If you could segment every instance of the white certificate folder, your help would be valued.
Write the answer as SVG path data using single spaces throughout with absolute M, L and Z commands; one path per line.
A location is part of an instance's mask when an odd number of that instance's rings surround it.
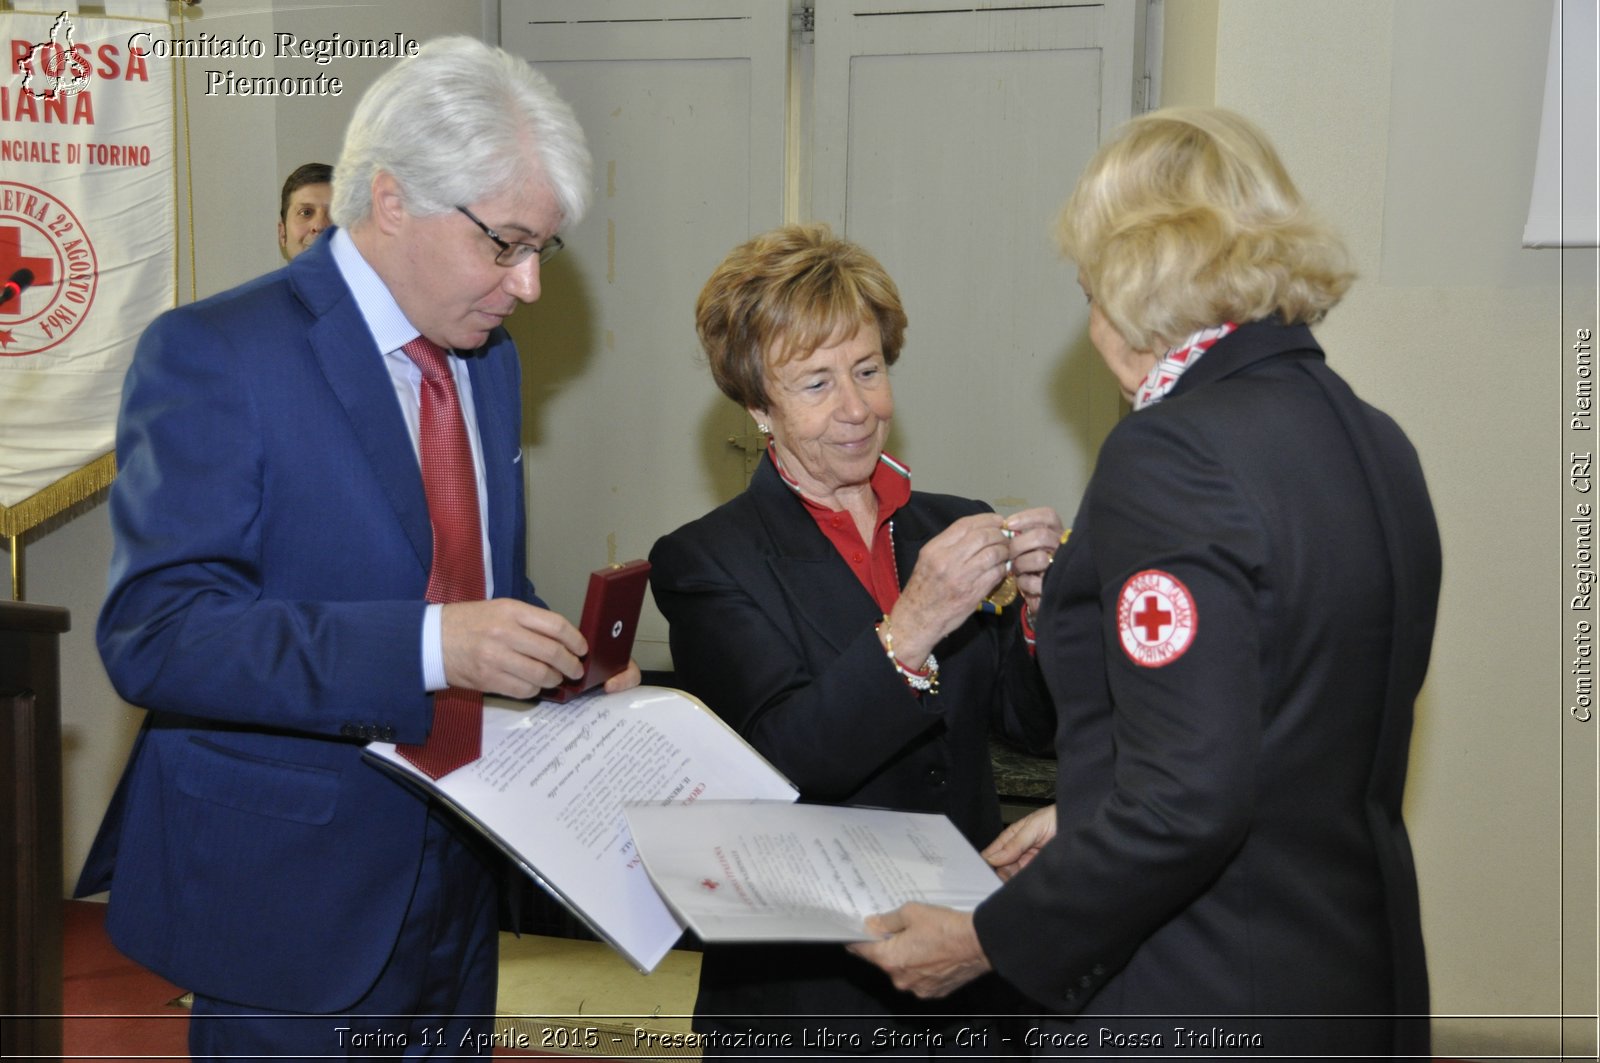
M 629 806 L 626 814 L 637 847 L 660 893 L 702 940 L 716 942 L 757 941 L 843 942 L 869 939 L 864 918 L 915 901 L 969 911 L 1001 885 L 994 870 L 944 815 L 875 809 L 780 803 L 711 801 L 687 806 Z
M 637 801 L 684 808 L 702 800 L 754 799 L 781 804 L 795 800 L 798 791 L 728 726 L 690 694 L 666 688 L 642 686 L 618 694 L 592 693 L 562 704 L 485 698 L 481 759 L 434 781 L 416 769 L 389 743 L 369 743 L 367 757 L 445 803 L 504 852 L 532 878 L 642 972 L 652 971 L 680 937 L 685 926 L 656 892 L 642 866 L 624 816 L 624 806 Z

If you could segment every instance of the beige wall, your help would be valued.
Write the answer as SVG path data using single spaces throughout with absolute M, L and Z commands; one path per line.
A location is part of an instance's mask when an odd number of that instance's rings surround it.
M 1419 710 L 1408 811 L 1421 877 L 1436 1013 L 1457 1016 L 1594 1012 L 1594 732 L 1568 720 L 1564 708 L 1561 549 L 1563 342 L 1561 254 L 1520 250 L 1551 5 L 1469 0 L 1166 0 L 1164 103 L 1216 102 L 1247 113 L 1269 131 L 1306 194 L 1350 239 L 1363 279 L 1319 331 L 1333 362 L 1360 393 L 1397 416 L 1422 453 L 1443 532 L 1447 570 L 1433 667 Z M 289 106 L 200 99 L 192 70 L 188 117 L 195 141 L 195 210 L 201 232 L 230 234 L 200 248 L 197 290 L 206 295 L 277 264 L 273 224 L 278 181 L 296 163 L 333 154 L 354 96 Z M 30 600 L 67 606 L 74 617 L 64 656 L 67 876 L 75 874 L 113 786 L 139 715 L 112 695 L 92 645 L 92 633 L 110 550 L 106 511 L 101 504 L 33 539 L 26 552 Z M 245 0 L 206 0 L 204 19 L 216 32 L 266 34 L 277 28 L 378 35 L 401 27 L 423 37 L 446 30 L 486 33 L 478 0 L 339 5 L 337 16 Z M 1436 1021 L 1440 1055 L 1555 1052 L 1551 1022 L 1448 1018 Z M 1594 323 L 1591 254 L 1568 253 L 1567 318 Z M 349 61 L 334 66 L 354 85 L 376 72 Z

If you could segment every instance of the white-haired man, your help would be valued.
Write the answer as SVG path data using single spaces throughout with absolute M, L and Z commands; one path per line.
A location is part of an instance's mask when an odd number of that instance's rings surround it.
M 524 697 L 578 674 L 584 640 L 567 620 L 541 606 L 525 573 L 518 359 L 502 320 L 540 295 L 540 265 L 587 206 L 590 158 L 571 110 L 524 61 L 465 37 L 435 40 L 377 80 L 356 108 L 334 173 L 334 231 L 277 273 L 162 316 L 146 331 L 128 375 L 119 427 L 111 589 L 96 633 L 107 670 L 123 698 L 151 710 L 79 891 L 112 887 L 109 930 L 121 950 L 196 994 L 189 1041 L 196 1057 L 480 1052 L 496 1004 L 497 862 L 450 815 L 362 759 L 365 740 L 393 740 L 435 775 L 472 759 L 482 691 Z M 632 665 L 610 688 L 639 681 Z

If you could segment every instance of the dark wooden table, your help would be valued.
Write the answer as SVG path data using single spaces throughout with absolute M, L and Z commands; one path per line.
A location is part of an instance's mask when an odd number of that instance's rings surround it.
M 4 1015 L 6 1053 L 20 1056 L 59 1057 L 62 1050 L 62 897 L 63 869 L 59 638 L 69 627 L 69 613 L 63 608 L 0 601 L 0 793 L 0 851 L 14 858 L 0 875 L 0 1015 Z

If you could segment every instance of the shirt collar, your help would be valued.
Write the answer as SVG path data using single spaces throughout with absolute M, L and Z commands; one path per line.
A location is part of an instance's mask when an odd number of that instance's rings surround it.
M 386 353 L 398 349 L 419 335 L 418 329 L 411 324 L 380 277 L 362 255 L 345 229 L 339 228 L 331 236 L 331 252 L 336 266 L 355 299 L 359 311 L 380 352 Z
M 880 520 L 885 518 L 908 501 L 911 492 L 909 467 L 885 452 L 881 452 L 871 480 L 871 486 L 880 508 Z M 809 508 L 827 510 L 831 508 L 806 497 L 802 492 L 799 485 L 786 470 L 779 456 L 774 442 L 769 438 L 768 453 L 774 468 L 780 478 Z

